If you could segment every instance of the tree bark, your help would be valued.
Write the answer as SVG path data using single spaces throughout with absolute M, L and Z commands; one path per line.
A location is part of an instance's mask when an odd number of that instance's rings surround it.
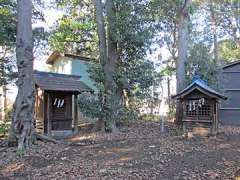
M 167 93 L 167 97 L 168 111 L 168 119 L 170 119 L 171 115 L 171 91 L 170 87 L 171 87 L 170 81 L 170 77 L 168 75 L 167 80 L 167 89 L 168 89 Z
M 6 120 L 6 116 L 7 102 L 7 92 L 6 83 L 7 85 L 6 81 L 5 66 L 6 60 L 7 48 L 5 47 L 1 47 L 1 48 L 3 52 L 1 52 L 2 56 L 0 59 L 1 63 L 0 66 L 1 66 L 0 70 L 0 74 L 1 78 L 0 77 L 0 82 L 2 89 L 3 104 L 1 111 L 1 115 L 2 115 L 1 117 L 4 122 Z
M 103 12 L 103 5 L 101 0 L 94 0 L 96 10 L 96 14 L 97 28 L 99 40 L 100 62 L 104 72 L 104 85 L 105 89 L 102 96 L 103 102 L 102 108 L 103 110 L 102 114 L 104 114 L 105 126 L 105 130 L 112 132 L 117 132 L 116 124 L 116 120 L 118 115 L 119 107 L 120 102 L 121 104 L 122 91 L 118 88 L 116 83 L 114 79 L 115 74 L 117 70 L 117 63 L 118 59 L 117 50 L 117 44 L 114 40 L 113 36 L 114 30 L 114 6 L 112 0 L 107 0 L 106 3 L 107 29 L 107 33 L 106 34 Z
M 104 81 L 103 83 L 105 90 L 100 92 L 99 98 L 101 102 L 101 116 L 100 116 L 95 128 L 103 130 L 104 123 L 105 117 L 106 119 L 105 111 L 106 97 L 105 93 L 106 89 L 106 71 L 107 57 L 107 53 L 106 34 L 105 25 L 104 21 L 103 10 L 103 5 L 101 0 L 93 0 L 95 7 L 97 27 L 97 31 L 99 40 L 99 44 L 100 62 L 101 66 L 103 70 L 104 77 Z
M 185 65 L 187 60 L 188 42 L 188 33 L 189 35 L 188 28 L 188 23 L 189 17 L 188 8 L 191 2 L 190 0 L 185 0 L 184 3 L 184 5 L 179 8 L 179 12 L 178 31 L 178 59 L 176 65 L 177 88 L 177 93 L 178 93 L 185 88 L 186 84 L 186 77 Z M 179 124 L 181 123 L 182 119 L 182 105 L 179 103 L 181 102 L 177 102 L 176 113 L 176 123 Z
M 213 37 L 214 57 L 214 64 L 217 64 L 218 62 L 218 43 L 217 28 L 217 21 L 214 9 L 214 5 L 212 0 L 209 0 L 209 4 L 211 17 L 212 31 Z
M 3 119 L 5 122 L 8 118 L 7 117 L 7 107 L 8 109 L 7 104 L 7 86 L 5 84 L 2 86 L 3 90 L 3 102 L 4 100 L 3 105 Z
M 17 81 L 18 88 L 18 92 L 17 97 L 14 104 L 14 109 L 10 134 L 10 137 L 17 139 L 18 149 L 26 149 L 30 147 L 33 141 L 34 127 L 34 115 L 35 93 L 35 87 L 33 77 L 33 49 L 32 28 L 32 24 L 31 20 L 32 14 L 32 0 L 17 0 L 17 9 L 18 13 L 17 18 L 18 18 L 17 25 L 17 43 L 16 52 L 18 72 L 18 83 Z
M 111 129 L 112 133 L 117 131 L 116 125 L 116 121 L 119 113 L 120 106 L 122 102 L 122 89 L 120 88 L 115 80 L 115 78 L 117 71 L 117 66 L 119 59 L 117 48 L 117 43 L 114 39 L 115 27 L 115 20 L 116 22 L 115 15 L 115 10 L 113 2 L 113 0 L 106 0 L 106 5 L 107 25 L 108 25 L 107 30 L 108 39 L 107 37 L 108 58 L 108 62 L 106 72 L 107 70 L 106 76 L 106 80 L 109 92 L 108 94 L 111 98 L 110 97 L 111 111 L 111 120 L 110 118 L 111 125 Z

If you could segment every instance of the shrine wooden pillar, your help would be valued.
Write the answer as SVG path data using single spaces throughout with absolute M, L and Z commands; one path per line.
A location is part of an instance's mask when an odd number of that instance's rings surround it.
M 76 94 L 74 94 L 74 104 L 73 102 L 74 106 L 74 113 L 73 117 L 74 121 L 74 133 L 78 133 L 78 129 L 79 131 L 78 126 L 78 122 L 79 124 L 78 119 L 78 95 Z
M 50 137 L 51 136 L 52 126 L 52 99 L 50 93 L 47 93 L 47 125 L 48 123 L 47 128 L 47 133 Z
M 217 134 L 218 133 L 219 125 L 219 101 L 214 102 L 217 103 L 215 105 L 216 109 L 215 120 L 215 133 Z

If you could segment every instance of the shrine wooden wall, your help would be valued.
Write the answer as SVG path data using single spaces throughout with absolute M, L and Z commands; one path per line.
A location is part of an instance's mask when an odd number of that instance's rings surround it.
M 42 133 L 44 132 L 44 94 L 43 90 L 42 90 L 38 88 L 36 90 L 35 110 L 35 123 L 36 131 Z

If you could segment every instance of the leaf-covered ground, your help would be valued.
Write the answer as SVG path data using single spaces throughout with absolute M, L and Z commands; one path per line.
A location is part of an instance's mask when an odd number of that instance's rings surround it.
M 44 180 L 49 179 L 121 179 L 158 179 L 162 180 L 167 179 L 233 179 L 235 174 L 240 168 L 240 128 L 225 127 L 221 129 L 226 133 L 217 136 L 217 138 L 212 137 L 208 138 L 197 137 L 188 139 L 175 136 L 174 130 L 172 125 L 168 125 L 167 132 L 163 134 L 160 133 L 160 127 L 158 122 L 138 122 L 128 127 L 122 127 L 119 134 L 113 136 L 99 133 L 90 133 L 78 136 L 68 140 L 61 144 L 56 144 L 39 142 L 32 150 L 21 157 L 21 152 L 16 152 L 16 148 L 8 148 L 3 145 L 0 148 L 0 179 L 40 179 Z

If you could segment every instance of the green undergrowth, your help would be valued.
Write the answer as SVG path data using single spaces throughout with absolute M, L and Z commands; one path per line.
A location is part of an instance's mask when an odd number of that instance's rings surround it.
M 146 121 L 160 122 L 161 120 L 165 120 L 166 122 L 167 118 L 165 116 L 155 115 L 150 115 L 144 114 L 146 115 L 142 115 L 140 118 L 141 120 Z
M 10 127 L 10 123 L 6 122 L 0 122 L 0 137 L 5 137 L 8 133 Z

